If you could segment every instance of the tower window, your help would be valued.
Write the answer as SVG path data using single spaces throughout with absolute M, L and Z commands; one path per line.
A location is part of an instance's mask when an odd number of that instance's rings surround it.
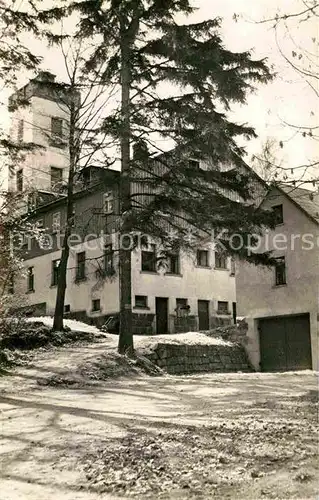
M 52 117 L 51 120 L 51 132 L 52 138 L 53 140 L 58 139 L 62 139 L 63 135 L 63 122 L 62 118 L 54 117 Z
M 51 189 L 55 189 L 62 183 L 63 177 L 63 168 L 51 167 L 50 171 L 51 181 Z

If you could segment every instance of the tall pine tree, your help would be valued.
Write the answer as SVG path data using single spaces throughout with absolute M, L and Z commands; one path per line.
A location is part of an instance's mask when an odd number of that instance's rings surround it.
M 254 128 L 236 123 L 228 117 L 233 103 L 245 103 L 246 96 L 258 83 L 267 83 L 272 77 L 265 61 L 252 59 L 251 52 L 235 53 L 225 48 L 220 35 L 220 20 L 216 18 L 197 23 L 176 22 L 176 18 L 192 14 L 193 8 L 188 0 L 85 0 L 76 2 L 62 1 L 62 7 L 39 15 L 42 21 L 55 20 L 72 14 L 79 16 L 76 36 L 94 46 L 86 65 L 87 74 L 97 73 L 102 62 L 108 62 L 102 76 L 105 83 L 118 85 L 120 99 L 104 122 L 103 129 L 120 145 L 122 170 L 120 191 L 122 218 L 121 235 L 140 230 L 162 240 L 167 236 L 168 227 L 176 231 L 175 246 L 189 246 L 191 242 L 184 237 L 191 227 L 198 237 L 225 229 L 228 233 L 223 239 L 224 247 L 243 258 L 267 262 L 268 256 L 249 255 L 249 234 L 259 232 L 262 226 L 271 224 L 270 216 L 250 202 L 255 181 L 243 159 L 244 151 L 236 142 L 238 137 L 255 138 Z M 133 351 L 131 289 L 131 250 L 120 249 L 120 327 L 119 352 Z M 162 140 L 171 141 L 173 148 L 169 154 L 159 154 Z M 242 244 L 230 245 L 230 236 L 235 231 Z

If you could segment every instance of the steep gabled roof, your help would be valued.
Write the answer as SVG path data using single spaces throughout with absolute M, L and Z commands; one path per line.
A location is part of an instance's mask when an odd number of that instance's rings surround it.
M 316 191 L 311 191 L 306 189 L 293 186 L 293 185 L 284 184 L 276 187 L 280 190 L 292 200 L 294 204 L 298 206 L 303 212 L 315 222 L 319 225 L 319 193 Z

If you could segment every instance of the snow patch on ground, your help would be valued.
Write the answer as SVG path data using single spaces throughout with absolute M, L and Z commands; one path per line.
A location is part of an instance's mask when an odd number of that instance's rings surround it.
M 199 345 L 217 345 L 230 346 L 235 345 L 230 342 L 225 341 L 220 338 L 215 338 L 209 337 L 202 333 L 198 332 L 186 332 L 188 333 L 171 334 L 163 335 L 145 336 L 134 336 L 134 342 L 137 347 L 143 347 L 152 343 L 163 343 L 176 344 Z
M 225 341 L 220 338 L 213 338 L 199 332 L 188 332 L 186 333 L 158 335 L 134 335 L 134 344 L 136 348 L 148 347 L 153 344 L 162 343 L 196 345 L 208 345 L 233 346 L 233 343 Z M 64 325 L 68 327 L 73 331 L 85 332 L 97 335 L 101 335 L 101 331 L 96 327 L 76 320 L 64 319 Z M 48 316 L 42 316 L 40 317 L 33 317 L 27 318 L 27 322 L 41 322 L 51 328 L 53 325 L 53 318 Z M 118 339 L 118 335 L 112 334 L 103 334 L 107 339 L 113 341 L 115 346 L 117 345 Z
M 77 331 L 86 332 L 94 334 L 101 334 L 100 330 L 96 327 L 92 325 L 89 325 L 85 323 L 74 320 L 68 319 L 64 319 L 64 326 L 68 327 L 73 331 Z M 26 318 L 26 321 L 31 322 L 41 322 L 46 326 L 50 327 L 50 329 L 53 325 L 53 318 L 49 316 L 42 316 L 38 317 L 34 317 Z

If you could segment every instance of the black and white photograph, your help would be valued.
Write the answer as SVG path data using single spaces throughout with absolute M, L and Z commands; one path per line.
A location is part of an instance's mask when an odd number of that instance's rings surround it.
M 0 0 L 0 500 L 315 500 L 319 498 L 318 382 L 319 310 L 319 61 L 319 0 L 35 0 Z

